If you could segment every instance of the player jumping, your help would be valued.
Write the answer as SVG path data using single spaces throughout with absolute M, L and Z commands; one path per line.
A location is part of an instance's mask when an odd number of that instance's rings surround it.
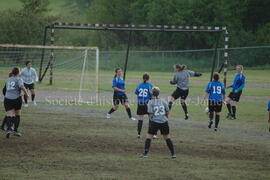
M 148 152 L 149 152 L 151 141 L 153 139 L 154 133 L 155 135 L 159 129 L 161 133 L 166 141 L 168 147 L 170 151 L 171 155 L 172 158 L 176 158 L 176 153 L 175 155 L 173 143 L 171 140 L 171 136 L 170 136 L 168 120 L 169 110 L 168 104 L 163 100 L 159 98 L 159 95 L 160 91 L 158 87 L 154 87 L 152 90 L 153 97 L 148 103 L 148 114 L 149 112 L 151 118 L 150 121 L 149 126 L 147 139 L 145 141 L 144 152 L 140 157 L 144 158 L 147 157 Z
M 186 121 L 189 117 L 189 116 L 186 103 L 185 104 L 185 99 L 187 98 L 189 91 L 189 77 L 194 77 L 192 76 L 198 77 L 202 75 L 201 73 L 194 72 L 189 70 L 185 70 L 186 66 L 185 65 L 181 65 L 178 64 L 174 65 L 174 71 L 176 72 L 174 76 L 172 81 L 170 81 L 170 84 L 175 85 L 173 84 L 177 84 L 177 86 L 176 90 L 172 93 L 170 102 L 169 103 L 169 107 L 171 110 L 173 102 L 179 98 L 180 96 L 181 100 L 181 105 L 184 111 L 185 115 L 185 119 Z
M 209 123 L 208 128 L 211 128 L 212 127 L 214 114 L 215 112 L 215 126 L 214 130 L 217 131 L 220 118 L 220 113 L 222 109 L 222 105 L 223 101 L 225 98 L 225 89 L 224 84 L 219 81 L 219 77 L 220 78 L 218 73 L 214 73 L 213 76 L 213 81 L 208 83 L 208 84 L 205 91 L 206 93 L 204 99 L 204 100 L 208 97 L 209 97 L 208 99 L 209 119 L 210 119 Z
M 242 92 L 242 91 L 245 87 L 245 76 L 243 73 L 243 66 L 241 65 L 237 65 L 236 68 L 236 75 L 235 75 L 233 84 L 227 87 L 228 88 L 232 88 L 231 92 L 230 93 L 226 99 L 226 101 L 228 112 L 227 118 L 232 120 L 236 119 L 236 103 L 239 102 Z

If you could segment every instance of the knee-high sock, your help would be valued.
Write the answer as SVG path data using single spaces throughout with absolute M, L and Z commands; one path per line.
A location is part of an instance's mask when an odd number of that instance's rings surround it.
M 188 115 L 187 107 L 185 102 L 181 102 L 181 105 L 186 115 L 187 113 Z
M 126 108 L 126 111 L 130 119 L 132 117 L 130 108 Z
M 113 113 L 115 111 L 112 107 L 111 110 L 107 113 L 109 114 Z
M 209 118 L 212 122 L 214 114 L 213 112 L 209 112 Z
M 236 115 L 236 106 L 232 106 L 232 114 L 234 118 Z
M 8 116 L 7 119 L 7 130 L 11 130 L 11 128 L 15 120 L 15 117 L 12 117 Z
M 151 139 L 146 139 L 145 142 L 144 151 L 144 153 L 146 156 L 149 151 L 151 143 Z
M 137 129 L 138 134 L 140 135 L 141 133 L 142 128 L 143 124 L 143 120 L 138 120 Z
M 5 116 L 2 122 L 1 127 L 3 128 L 7 122 L 7 116 Z
M 232 109 L 230 104 L 228 102 L 227 107 L 228 111 L 231 115 L 232 113 Z
M 28 99 L 27 95 L 24 95 L 24 101 L 26 105 L 28 101 Z
M 174 103 L 170 101 L 168 105 L 169 106 L 169 110 L 171 110 L 173 104 Z
M 218 128 L 219 121 L 220 119 L 220 115 L 216 115 L 215 118 L 215 128 Z
M 17 131 L 20 124 L 20 115 L 16 115 L 15 117 L 14 126 L 14 131 Z
M 32 94 L 31 96 L 31 100 L 34 101 L 35 99 L 35 94 Z
M 167 141 L 166 142 L 169 149 L 171 153 L 171 155 L 174 155 L 175 154 L 174 149 L 173 143 L 170 138 L 165 140 Z

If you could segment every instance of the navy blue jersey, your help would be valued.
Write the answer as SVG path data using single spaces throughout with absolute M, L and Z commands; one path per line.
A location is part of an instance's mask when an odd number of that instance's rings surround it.
M 112 87 L 116 87 L 122 90 L 125 90 L 125 81 L 121 78 L 117 78 L 117 77 L 113 79 L 112 82 Z M 117 96 L 118 95 L 123 95 L 126 93 L 114 90 Z
M 223 101 L 223 99 L 222 95 L 226 94 L 224 84 L 218 81 L 211 81 L 213 82 L 209 82 L 206 88 L 205 92 L 208 93 L 209 93 L 209 100 L 212 101 L 219 102 Z
M 232 88 L 232 92 L 238 92 L 243 90 L 244 87 L 245 89 L 245 75 L 243 74 L 236 74 L 234 78 L 234 82 L 233 83 L 230 87 Z
M 137 87 L 135 91 L 135 95 L 136 94 L 138 99 L 138 103 L 146 103 L 150 100 L 152 95 L 151 90 L 153 86 L 151 85 L 153 84 L 147 83 L 140 83 Z
M 268 111 L 270 111 L 270 101 L 269 99 L 268 106 Z

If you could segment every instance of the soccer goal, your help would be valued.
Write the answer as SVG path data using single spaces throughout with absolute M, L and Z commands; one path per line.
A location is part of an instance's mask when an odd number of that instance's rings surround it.
M 99 87 L 99 49 L 96 47 L 87 47 L 65 46 L 51 46 L 29 45 L 0 44 L 0 63 L 3 68 L 2 71 L 7 74 L 13 66 L 25 67 L 25 61 L 31 61 L 39 76 L 39 80 L 44 82 L 40 85 L 40 89 L 51 92 L 49 95 L 58 91 L 58 96 L 60 95 L 64 98 L 68 98 L 72 101 L 85 102 L 91 102 L 98 101 Z M 40 61 L 42 56 L 42 62 Z

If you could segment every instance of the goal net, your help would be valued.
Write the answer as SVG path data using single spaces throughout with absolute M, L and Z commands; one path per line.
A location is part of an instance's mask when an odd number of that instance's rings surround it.
M 25 68 L 25 61 L 32 61 L 32 67 L 36 69 L 40 82 L 37 89 L 42 92 L 42 101 L 49 101 L 55 103 L 71 103 L 94 102 L 98 100 L 99 84 L 98 72 L 99 70 L 99 49 L 96 47 L 86 47 L 64 46 L 50 46 L 28 45 L 22 45 L 0 44 L 0 51 L 1 81 L 4 81 L 7 77 L 12 67 L 17 66 L 21 68 Z

